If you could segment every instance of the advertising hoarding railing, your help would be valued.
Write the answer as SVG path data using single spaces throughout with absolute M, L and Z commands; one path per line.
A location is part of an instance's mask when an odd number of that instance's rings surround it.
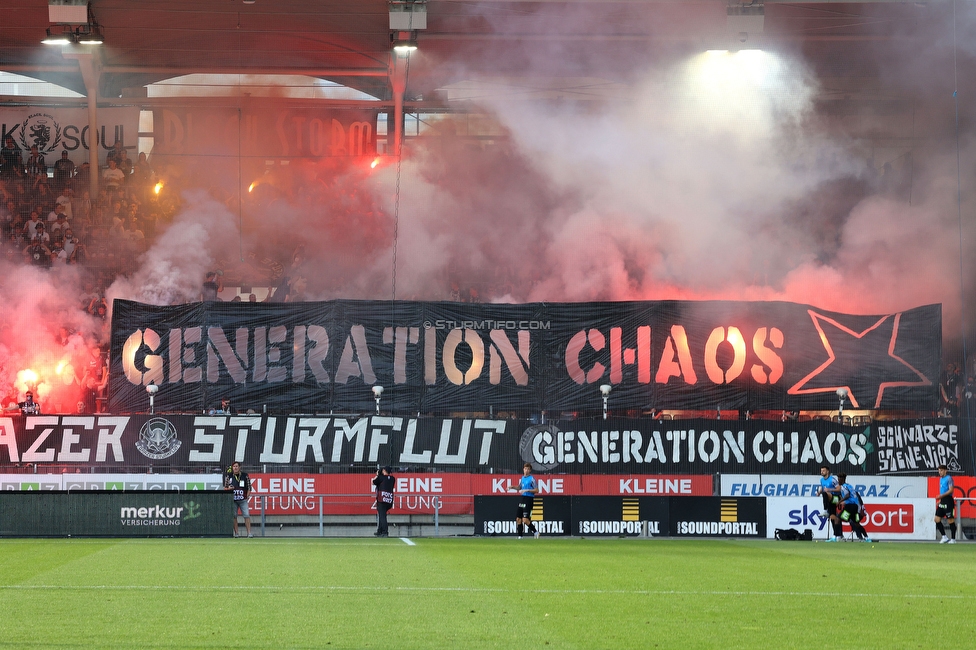
M 762 497 L 639 497 L 573 496 L 573 497 L 538 497 L 532 514 L 532 521 L 548 535 L 648 537 L 733 537 L 766 538 L 766 499 Z M 513 497 L 481 496 L 475 498 L 475 535 L 508 536 L 517 534 L 514 525 L 515 501 Z
M 776 528 L 812 529 L 815 539 L 831 534 L 818 497 L 813 495 L 756 497 L 729 496 L 669 497 L 547 494 L 536 498 L 531 520 L 545 536 L 728 537 L 772 538 Z M 44 490 L 33 480 L 0 492 L 0 537 L 126 537 L 229 536 L 232 511 L 228 493 L 221 491 L 71 490 Z M 250 494 L 249 507 L 257 536 L 360 536 L 375 525 L 375 501 L 372 493 L 295 493 L 263 491 Z M 444 534 L 515 535 L 516 494 L 441 493 L 435 494 L 398 494 L 389 515 L 394 536 L 438 536 Z M 864 524 L 870 537 L 876 540 L 935 540 L 932 497 L 893 496 L 865 499 L 867 517 Z M 958 540 L 972 535 L 959 517 Z M 969 505 L 974 499 L 959 496 L 956 506 Z M 871 486 L 878 477 L 865 477 Z
M 226 493 L 213 491 L 181 492 L 97 490 L 51 491 L 22 490 L 18 491 L 0 491 L 0 537 L 195 537 L 230 536 L 232 529 L 232 502 Z

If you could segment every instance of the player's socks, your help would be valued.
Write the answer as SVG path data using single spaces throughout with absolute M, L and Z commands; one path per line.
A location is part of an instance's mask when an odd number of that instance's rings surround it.
M 537 531 L 536 527 L 534 523 L 530 522 L 528 531 L 533 534 L 537 532 Z
M 949 529 L 950 533 L 949 535 L 950 539 L 955 539 L 957 534 L 957 527 L 955 523 L 951 523 L 949 525 Z
M 946 532 L 943 524 L 940 520 L 936 524 L 936 528 L 938 532 L 942 537 L 946 537 Z
M 520 538 L 523 534 L 524 528 L 522 523 L 518 523 L 517 526 L 517 534 Z

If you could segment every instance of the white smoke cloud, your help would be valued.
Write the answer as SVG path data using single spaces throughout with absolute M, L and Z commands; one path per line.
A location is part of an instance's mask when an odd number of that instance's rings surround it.
M 427 151 L 405 167 L 402 233 L 422 232 L 406 242 L 403 267 L 415 286 L 443 286 L 446 267 L 430 268 L 429 241 L 449 252 L 451 272 L 471 283 L 498 276 L 499 268 L 517 270 L 513 298 L 524 300 L 567 300 L 693 297 L 744 297 L 776 293 L 785 273 L 818 254 L 813 244 L 802 246 L 802 232 L 789 227 L 782 214 L 827 182 L 861 173 L 865 163 L 849 156 L 842 138 L 829 138 L 811 120 L 813 88 L 802 66 L 760 53 L 709 54 L 665 72 L 651 70 L 635 85 L 632 101 L 587 108 L 536 103 L 484 102 L 511 134 L 510 143 L 482 156 L 440 145 L 436 156 Z M 754 280 L 760 274 L 767 282 L 758 288 Z
M 138 271 L 130 277 L 120 277 L 107 289 L 106 296 L 109 301 L 120 298 L 158 305 L 166 305 L 200 300 L 202 285 L 206 272 L 214 268 L 215 259 L 219 253 L 232 247 L 240 236 L 235 219 L 226 206 L 201 191 L 186 192 L 183 208 L 171 224 L 158 238 L 141 259 Z

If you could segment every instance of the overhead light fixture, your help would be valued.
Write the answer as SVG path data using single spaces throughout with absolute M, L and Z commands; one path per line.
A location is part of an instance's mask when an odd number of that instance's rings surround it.
M 388 0 L 390 36 L 392 48 L 398 56 L 405 57 L 417 49 L 417 32 L 427 28 L 427 0 Z
M 394 43 L 393 48 L 397 53 L 404 54 L 409 54 L 417 49 L 417 43 L 410 41 L 398 41 Z
M 48 45 L 68 45 L 74 43 L 82 45 L 100 45 L 104 43 L 103 33 L 101 27 L 96 24 L 87 24 L 73 28 L 69 25 L 63 25 L 47 28 L 46 33 L 46 37 L 42 39 L 42 43 Z
M 57 23 L 46 30 L 46 37 L 42 40 L 42 44 L 55 45 L 68 45 L 74 43 L 85 45 L 101 45 L 104 41 L 102 29 L 95 18 L 88 0 L 48 0 L 50 22 Z
M 77 43 L 84 45 L 100 45 L 104 43 L 101 26 L 95 24 L 81 26 L 76 29 Z
M 46 28 L 46 37 L 41 42 L 47 45 L 68 45 L 74 41 L 74 34 L 70 27 L 64 26 L 57 28 Z
M 417 36 L 416 31 L 396 31 L 391 34 L 391 41 L 393 50 L 399 55 L 406 56 L 417 49 Z

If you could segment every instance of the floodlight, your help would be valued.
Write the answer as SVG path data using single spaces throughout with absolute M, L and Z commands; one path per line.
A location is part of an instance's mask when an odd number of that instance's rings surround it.
M 850 393 L 846 387 L 841 387 L 836 390 L 836 394 L 839 399 L 839 405 L 838 414 L 841 418 L 843 415 L 844 403 Z
M 399 54 L 404 55 L 409 54 L 416 50 L 417 50 L 417 44 L 412 41 L 395 41 L 393 45 L 393 50 Z
M 104 43 L 104 40 L 101 27 L 93 24 L 79 27 L 76 33 L 79 44 L 86 45 L 100 45 Z
M 67 45 L 73 42 L 73 34 L 69 28 L 62 27 L 60 28 L 47 28 L 46 32 L 46 36 L 41 42 L 47 45 Z
M 372 392 L 374 396 L 376 413 L 378 416 L 380 412 L 380 402 L 381 396 L 384 390 L 383 386 L 377 385 L 372 386 Z
M 149 396 L 149 411 L 151 415 L 154 414 L 154 398 L 156 393 L 158 392 L 159 388 L 154 381 L 150 381 L 150 382 L 146 387 L 146 391 Z
M 608 417 L 608 399 L 610 394 L 612 390 L 612 386 L 608 384 L 602 384 L 599 388 L 602 395 L 603 403 L 603 418 L 605 421 Z

